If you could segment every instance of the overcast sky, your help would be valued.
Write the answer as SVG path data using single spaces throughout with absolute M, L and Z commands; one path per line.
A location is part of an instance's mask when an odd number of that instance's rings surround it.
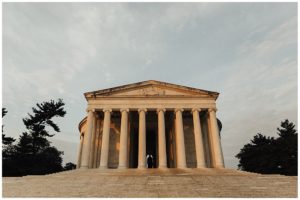
M 83 95 L 84 92 L 96 90 L 152 79 L 219 92 L 217 117 L 223 122 L 222 143 L 226 167 L 237 168 L 238 160 L 234 157 L 244 145 L 258 132 L 271 136 L 276 136 L 276 129 L 285 118 L 297 124 L 297 3 L 292 3 L 3 3 L 3 106 L 7 108 L 8 112 L 3 121 L 5 134 L 17 138 L 25 129 L 22 120 L 36 103 L 62 97 L 66 104 L 67 115 L 62 119 L 56 120 L 62 131 L 53 138 L 53 144 L 65 152 L 64 162 L 76 162 L 79 139 L 78 124 L 86 114 L 86 101 Z

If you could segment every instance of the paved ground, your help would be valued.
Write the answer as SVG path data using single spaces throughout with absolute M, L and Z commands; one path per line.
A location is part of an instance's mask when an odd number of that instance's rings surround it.
M 114 169 L 108 170 L 90 169 L 88 170 L 75 170 L 54 174 L 43 176 L 28 176 L 16 178 L 3 178 L 3 196 L 6 197 L 297 197 L 297 177 L 292 177 L 277 175 L 262 175 L 231 170 L 204 169 L 200 170 L 196 169 L 189 169 L 185 170 L 173 169 L 160 170 L 156 169 L 139 170 L 135 169 L 123 170 L 118 170 Z

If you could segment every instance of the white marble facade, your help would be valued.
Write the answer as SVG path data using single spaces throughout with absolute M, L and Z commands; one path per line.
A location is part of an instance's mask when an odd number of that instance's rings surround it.
M 131 168 L 199 168 L 224 168 L 224 163 L 220 137 L 216 114 L 216 103 L 219 93 L 172 84 L 158 81 L 151 80 L 97 91 L 89 92 L 84 94 L 88 103 L 87 108 L 87 116 L 79 123 L 80 139 L 77 168 L 98 168 L 102 169 L 113 168 L 118 168 L 122 169 Z

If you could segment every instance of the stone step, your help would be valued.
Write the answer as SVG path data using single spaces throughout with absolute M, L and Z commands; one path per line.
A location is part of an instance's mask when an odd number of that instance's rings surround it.
M 196 170 L 191 169 L 183 170 L 174 169 L 160 170 L 158 169 L 144 170 L 131 169 L 127 170 L 109 170 L 90 169 L 86 170 L 75 170 L 63 172 L 42 176 L 8 177 L 3 177 L 3 196 L 6 197 L 297 197 L 297 177 L 284 176 L 280 175 L 264 175 L 252 173 L 245 173 L 235 170 L 216 170 L 212 169 Z

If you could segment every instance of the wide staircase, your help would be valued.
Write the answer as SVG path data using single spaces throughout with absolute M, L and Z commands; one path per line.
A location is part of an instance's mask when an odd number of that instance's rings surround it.
M 297 197 L 297 177 L 278 175 L 264 175 L 246 172 L 230 169 L 209 169 L 204 169 L 121 169 L 115 169 L 99 170 L 101 169 L 74 170 L 42 176 L 29 176 L 21 177 L 3 178 L 3 196 L 6 197 Z

